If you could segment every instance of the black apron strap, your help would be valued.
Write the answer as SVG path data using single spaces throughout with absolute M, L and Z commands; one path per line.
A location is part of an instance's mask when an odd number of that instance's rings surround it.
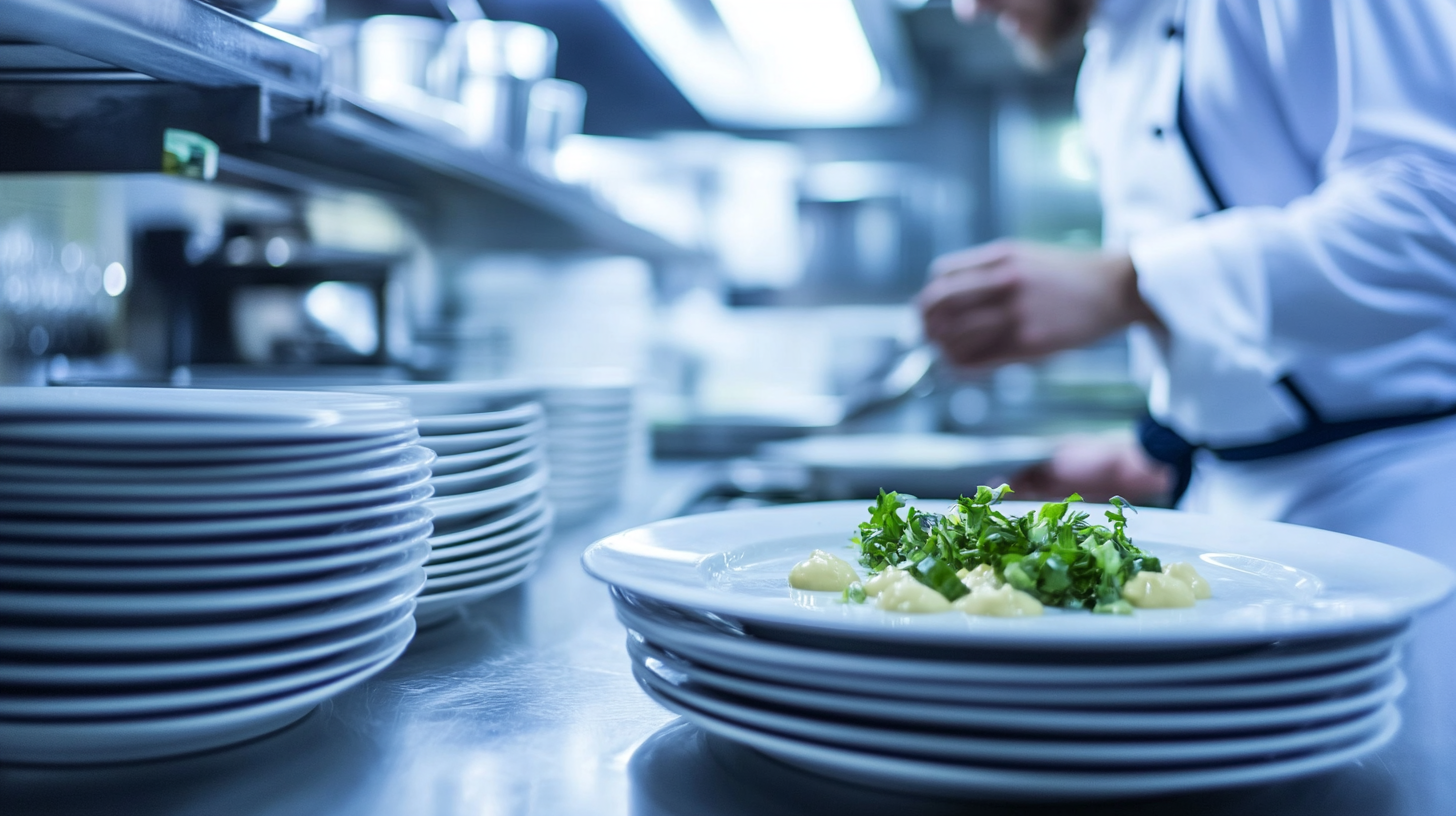
M 1196 447 L 1170 428 L 1159 423 L 1148 414 L 1139 421 L 1137 428 L 1138 441 L 1149 457 L 1170 466 L 1174 473 L 1174 481 L 1170 495 L 1170 504 L 1176 505 L 1188 488 L 1193 472 L 1193 458 Z

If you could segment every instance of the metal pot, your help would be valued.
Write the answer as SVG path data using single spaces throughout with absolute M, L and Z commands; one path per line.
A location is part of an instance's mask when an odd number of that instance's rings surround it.
M 459 103 L 463 108 L 463 126 L 470 143 L 519 155 L 526 151 L 531 92 L 537 82 L 554 74 L 557 49 L 556 37 L 546 29 L 522 23 L 484 20 L 473 20 L 452 25 L 429 70 L 429 89 L 435 96 Z

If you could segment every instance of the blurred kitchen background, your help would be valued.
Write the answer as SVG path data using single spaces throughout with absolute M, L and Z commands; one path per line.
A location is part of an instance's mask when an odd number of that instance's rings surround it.
M 0 380 L 7 382 L 191 381 L 218 370 L 307 371 L 321 378 L 460 380 L 615 369 L 638 382 L 645 452 L 663 459 L 747 457 L 761 442 L 848 431 L 1039 435 L 1124 428 L 1140 408 L 1120 337 L 1032 365 L 953 371 L 922 346 L 912 300 L 936 254 L 1005 236 L 1093 246 L 1101 233 L 1093 170 L 1072 112 L 1077 53 L 1042 71 L 1026 68 L 992 24 L 962 26 L 940 0 L 216 0 L 13 0 L 0 9 Z M 738 481 L 744 495 L 773 480 L 761 473 Z

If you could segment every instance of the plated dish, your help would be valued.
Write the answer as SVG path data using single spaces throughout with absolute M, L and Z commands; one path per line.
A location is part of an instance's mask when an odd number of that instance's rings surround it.
M 1422 557 L 1371 542 L 1299 527 L 1112 506 L 996 502 L 984 494 L 958 503 L 883 498 L 868 511 L 862 502 L 790 506 L 694 516 L 650 525 L 601 540 L 583 555 L 586 569 L 609 584 L 636 680 L 647 695 L 704 730 L 823 775 L 862 785 L 934 794 L 1035 800 L 1140 796 L 1291 779 L 1341 765 L 1381 748 L 1401 725 L 1394 704 L 1406 685 L 1400 666 L 1410 619 L 1451 592 L 1453 574 Z M 1194 596 L 1194 578 L 1183 578 L 1187 606 L 1134 608 L 1127 587 L 1182 561 L 1209 582 L 1207 599 Z M 992 578 L 1038 603 L 1042 614 L 967 615 L 952 606 Z M 870 579 L 900 571 L 893 584 L 936 595 L 938 612 L 871 603 Z
M 837 593 L 795 591 L 785 579 L 791 568 L 816 548 L 854 558 L 857 548 L 848 540 L 866 515 L 863 502 L 833 502 L 701 515 L 655 523 L 603 539 L 587 550 L 582 562 L 589 573 L 621 589 L 678 607 L 715 613 L 768 631 L 958 647 L 1141 649 L 1193 648 L 1287 639 L 1335 637 L 1392 628 L 1448 595 L 1456 581 L 1451 571 L 1417 554 L 1358 538 L 1287 524 L 1146 509 L 1128 520 L 1128 534 L 1162 561 L 1194 563 L 1210 584 L 1212 597 L 1191 608 L 1150 610 L 1136 615 L 1091 615 L 1079 610 L 1050 609 L 1034 618 L 890 614 L 866 604 L 845 604 Z M 1021 515 L 1040 510 L 1040 505 L 1006 501 L 1005 511 Z M 916 500 L 910 505 L 932 513 L 949 502 Z M 1091 506 L 1088 512 L 1106 512 L 1115 508 Z

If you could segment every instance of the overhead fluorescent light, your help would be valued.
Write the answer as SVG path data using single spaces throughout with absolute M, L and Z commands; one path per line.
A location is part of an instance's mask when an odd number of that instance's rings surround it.
M 687 98 L 709 121 L 728 127 L 828 127 L 885 124 L 901 119 L 915 108 L 908 64 L 892 12 L 879 0 L 604 0 Z

